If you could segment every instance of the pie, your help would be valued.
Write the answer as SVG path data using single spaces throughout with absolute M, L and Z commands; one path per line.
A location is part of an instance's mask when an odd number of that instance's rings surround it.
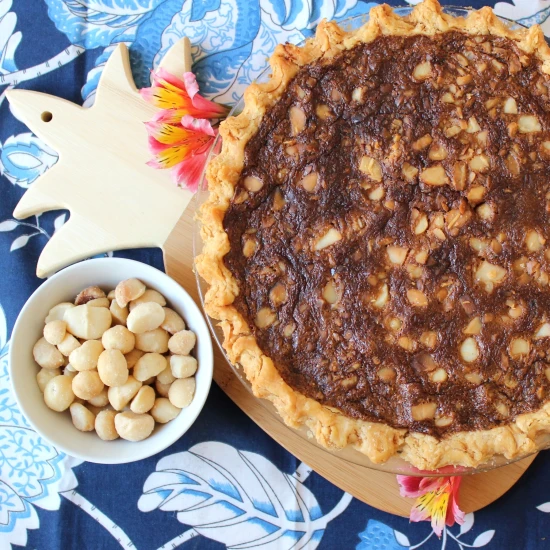
M 206 313 L 220 321 L 229 360 L 242 366 L 256 396 L 270 400 L 289 427 L 306 426 L 320 444 L 333 448 L 354 447 L 378 464 L 397 454 L 424 471 L 450 465 L 475 467 L 500 454 L 510 459 L 535 451 L 550 425 L 550 51 L 539 26 L 513 31 L 486 7 L 463 18 L 446 15 L 435 0 L 426 0 L 402 19 L 385 4 L 371 9 L 369 22 L 350 34 L 331 22 L 323 22 L 305 46 L 279 45 L 271 59 L 272 75 L 268 83 L 253 84 L 246 90 L 244 112 L 222 123 L 223 149 L 207 168 L 209 195 L 201 210 L 203 249 L 195 264 L 209 286 L 205 302 Z

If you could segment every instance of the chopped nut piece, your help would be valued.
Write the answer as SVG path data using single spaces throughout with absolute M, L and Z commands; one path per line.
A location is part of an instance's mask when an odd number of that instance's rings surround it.
M 428 252 L 424 251 L 419 251 L 415 256 L 415 261 L 420 264 L 423 265 L 425 264 L 429 257 Z
M 483 173 L 489 169 L 490 165 L 489 159 L 486 155 L 480 154 L 482 155 L 477 155 L 472 158 L 469 163 L 470 168 L 474 171 Z
M 441 100 L 443 103 L 447 103 L 451 104 L 455 103 L 455 99 L 453 95 L 451 93 L 447 92 L 442 95 Z
M 475 133 L 480 131 L 481 129 L 475 117 L 470 117 L 468 121 L 468 126 L 466 131 L 469 133 Z
M 416 342 L 410 338 L 406 336 L 403 336 L 398 339 L 398 344 L 399 346 L 407 351 L 414 351 L 416 348 Z
M 507 167 L 511 174 L 515 176 L 519 175 L 520 171 L 520 164 L 516 156 L 512 153 L 511 153 L 506 157 L 505 162 Z
M 472 373 L 468 373 L 464 376 L 467 381 L 474 384 L 478 385 L 482 383 L 482 378 L 479 372 L 472 372 Z
M 293 135 L 297 135 L 305 129 L 306 123 L 306 116 L 303 110 L 296 106 L 292 106 L 289 111 L 289 114 L 292 130 Z
M 406 259 L 409 249 L 405 247 L 393 246 L 388 246 L 386 250 L 389 259 L 391 263 L 398 265 L 403 265 Z
M 435 348 L 435 347 L 437 343 L 437 333 L 433 331 L 425 331 L 427 332 L 423 332 L 420 338 L 420 342 L 425 346 L 431 349 Z
M 417 289 L 407 289 L 407 298 L 411 305 L 418 307 L 424 307 L 428 305 L 428 300 L 425 294 L 421 291 Z
M 265 328 L 273 324 L 277 319 L 276 313 L 269 308 L 265 307 L 259 310 L 256 315 L 255 324 L 259 329 Z
M 371 157 L 365 155 L 361 159 L 359 170 L 367 175 L 375 181 L 380 182 L 382 181 L 382 170 L 379 161 Z
M 462 213 L 459 209 L 451 209 L 445 216 L 446 223 L 448 231 L 453 229 L 457 230 L 464 226 L 470 219 L 472 215 L 471 211 L 467 210 Z
M 453 420 L 453 416 L 448 416 L 442 415 L 444 416 L 438 416 L 436 415 L 435 421 L 435 425 L 438 427 L 447 427 L 452 424 Z
M 365 90 L 366 89 L 362 87 L 358 87 L 353 90 L 352 95 L 352 100 L 356 101 L 360 103 L 363 101 L 363 97 Z
M 430 160 L 438 161 L 439 160 L 443 160 L 448 157 L 447 156 L 447 150 L 439 143 L 434 143 L 430 148 L 428 156 Z
M 510 413 L 509 408 L 509 407 L 505 404 L 501 402 L 495 405 L 496 410 L 503 416 L 508 417 Z
M 518 113 L 516 100 L 514 98 L 510 97 L 505 101 L 503 108 L 503 112 L 507 114 L 516 114 Z
M 546 322 L 541 325 L 535 334 L 534 339 L 539 339 L 543 338 L 550 337 L 550 323 Z
M 475 277 L 477 281 L 481 282 L 486 284 L 486 290 L 488 289 L 487 285 L 491 284 L 490 291 L 492 291 L 492 284 L 502 282 L 507 275 L 507 271 L 503 268 L 497 265 L 492 264 L 486 261 L 483 261 L 478 268 L 475 273 Z
M 485 221 L 494 221 L 496 213 L 494 207 L 491 203 L 483 203 L 476 208 L 476 212 L 481 219 Z
M 259 179 L 256 177 L 252 176 L 248 176 L 244 179 L 243 184 L 246 189 L 251 192 L 257 192 L 261 190 L 263 186 L 263 182 Z
M 470 203 L 475 205 L 482 201 L 484 197 L 486 190 L 483 186 L 474 186 L 467 192 L 467 198 Z
M 388 324 L 389 328 L 393 331 L 399 331 L 402 326 L 402 322 L 399 318 L 395 317 L 389 320 Z
M 286 201 L 280 189 L 276 189 L 273 196 L 273 208 L 275 211 L 279 211 L 283 209 L 286 203 Z
M 394 380 L 396 376 L 396 372 L 394 368 L 390 367 L 382 367 L 378 372 L 377 374 L 380 379 L 385 382 L 390 382 Z
M 442 165 L 437 164 L 430 167 L 426 169 L 421 173 L 420 178 L 423 182 L 429 185 L 438 186 L 444 185 L 450 182 L 446 174 L 444 169 Z
M 438 368 L 430 374 L 431 381 L 434 383 L 441 383 L 445 382 L 448 378 L 448 373 L 442 368 Z
M 422 352 L 413 357 L 412 364 L 415 369 L 420 372 L 429 372 L 435 370 L 437 367 L 437 365 L 433 358 L 428 352 Z
M 410 181 L 414 181 L 414 180 L 418 174 L 419 170 L 415 167 L 411 165 L 408 163 L 404 163 L 402 170 L 402 173 L 406 180 Z
M 292 335 L 295 329 L 295 325 L 294 323 L 290 323 L 284 327 L 283 331 L 283 335 L 288 338 L 289 337 Z
M 438 240 L 442 241 L 446 240 L 446 237 L 442 230 L 440 228 L 436 228 L 433 232 L 433 234 Z
M 312 172 L 305 176 L 299 181 L 298 185 L 302 186 L 306 191 L 312 193 L 317 185 L 318 181 L 318 172 Z
M 385 189 L 381 186 L 374 188 L 373 190 L 368 193 L 368 197 L 370 200 L 379 201 L 383 199 L 385 195 Z
M 418 151 L 420 151 L 424 149 L 429 146 L 432 142 L 432 137 L 428 134 L 427 134 L 415 141 L 412 145 L 413 150 Z
M 341 381 L 341 386 L 345 388 L 346 389 L 353 387 L 357 384 L 358 379 L 357 375 L 353 375 Z
M 247 258 L 251 257 L 254 253 L 255 252 L 257 247 L 257 243 L 255 239 L 251 238 L 247 238 L 245 242 L 243 248 L 243 255 Z
M 387 284 L 383 284 L 378 295 L 374 301 L 373 303 L 374 307 L 378 308 L 382 308 L 388 302 L 389 298 L 389 289 Z
M 318 251 L 323 249 L 341 240 L 342 236 L 340 232 L 334 228 L 331 227 L 320 239 L 318 239 L 314 246 L 314 250 Z
M 316 115 L 322 120 L 326 120 L 332 114 L 330 109 L 328 105 L 318 105 L 316 108 Z
M 479 316 L 476 316 L 475 318 L 470 321 L 464 330 L 463 329 L 464 334 L 471 335 L 479 335 L 481 331 L 482 325 L 481 321 Z
M 416 405 L 411 408 L 411 414 L 413 419 L 417 421 L 429 420 L 434 419 L 437 408 L 437 403 L 421 403 L 423 404 Z
M 546 241 L 537 231 L 533 230 L 528 230 L 525 241 L 527 248 L 530 252 L 537 252 L 541 250 Z
M 518 120 L 518 126 L 520 133 L 533 133 L 542 131 L 540 123 L 537 117 L 533 115 L 521 115 Z
M 453 172 L 453 185 L 456 190 L 463 190 L 466 182 L 467 174 L 466 163 L 460 162 L 454 165 Z
M 511 340 L 509 350 L 510 356 L 515 359 L 517 359 L 528 355 L 530 350 L 530 345 L 529 341 L 522 338 L 515 338 Z
M 409 273 L 410 277 L 414 279 L 418 279 L 422 277 L 423 273 L 423 269 L 419 266 L 412 264 L 408 264 L 406 267 L 408 273 Z
M 468 75 L 461 76 L 457 78 L 457 83 L 459 86 L 463 86 L 469 84 L 473 79 L 471 75 L 467 74 Z
M 445 137 L 450 138 L 454 137 L 459 134 L 462 130 L 460 126 L 454 125 L 445 130 Z
M 479 356 L 479 349 L 477 343 L 474 338 L 468 336 L 462 343 L 460 347 L 460 354 L 464 361 L 469 362 L 469 363 L 475 361 Z
M 323 289 L 322 294 L 323 297 L 326 302 L 332 305 L 338 302 L 339 296 L 338 290 L 334 281 L 330 280 Z
M 423 213 L 417 218 L 416 223 L 414 228 L 414 232 L 417 236 L 425 232 L 428 226 L 428 220 L 426 214 Z
M 428 78 L 432 75 L 432 67 L 430 61 L 426 61 L 416 65 L 416 66 L 413 72 L 414 79 L 419 81 L 424 80 Z
M 287 292 L 285 286 L 281 283 L 277 283 L 271 290 L 269 295 L 271 303 L 276 307 L 281 305 L 286 302 L 288 297 Z

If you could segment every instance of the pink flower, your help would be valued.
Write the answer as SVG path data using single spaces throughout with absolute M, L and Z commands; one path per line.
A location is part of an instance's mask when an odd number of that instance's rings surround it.
M 195 76 L 189 72 L 184 74 L 182 81 L 160 67 L 153 75 L 153 87 L 140 90 L 142 97 L 161 109 L 146 126 L 149 134 L 149 150 L 155 156 L 147 165 L 162 169 L 171 169 L 177 184 L 194 192 L 197 191 L 210 147 L 218 133 L 207 119 L 226 117 L 228 108 L 205 99 L 198 94 L 198 87 Z
M 460 476 L 438 477 L 402 476 L 398 475 L 397 480 L 400 486 L 400 493 L 402 497 L 417 498 L 411 510 L 410 521 L 415 522 L 431 520 L 432 527 L 437 536 L 441 537 L 445 525 L 452 526 L 455 522 L 462 526 L 464 522 L 464 512 L 458 507 L 458 493 L 462 478 Z

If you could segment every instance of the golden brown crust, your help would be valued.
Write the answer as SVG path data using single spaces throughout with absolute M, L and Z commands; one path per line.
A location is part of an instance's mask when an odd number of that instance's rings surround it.
M 246 321 L 232 304 L 239 291 L 237 282 L 224 264 L 223 258 L 229 251 L 230 245 L 223 227 L 223 220 L 243 168 L 245 146 L 257 130 L 266 111 L 277 102 L 301 67 L 320 59 L 329 59 L 361 42 L 370 42 L 381 35 L 430 35 L 455 30 L 474 35 L 490 35 L 510 38 L 523 52 L 537 56 L 543 72 L 550 75 L 550 51 L 540 27 L 512 31 L 496 17 L 488 6 L 464 18 L 457 18 L 444 14 L 436 0 L 424 0 L 405 18 L 398 17 L 386 4 L 371 9 L 369 22 L 355 32 L 346 33 L 334 23 L 321 22 L 315 36 L 300 47 L 287 44 L 278 46 L 270 60 L 273 76 L 264 84 L 253 84 L 245 91 L 245 107 L 242 113 L 225 121 L 220 128 L 223 143 L 222 152 L 208 166 L 209 199 L 201 208 L 203 251 L 196 259 L 197 270 L 210 286 L 205 298 L 205 308 L 208 315 L 220 321 L 224 336 L 224 346 L 232 363 L 241 365 L 257 397 L 270 399 L 287 425 L 294 427 L 306 426 L 320 444 L 333 448 L 343 448 L 350 445 L 376 463 L 383 463 L 396 453 L 420 469 L 430 470 L 449 465 L 474 467 L 499 454 L 511 459 L 537 450 L 537 437 L 550 431 L 550 402 L 537 412 L 521 415 L 510 425 L 482 431 L 456 433 L 442 440 L 426 435 L 393 428 L 384 424 L 352 419 L 294 390 L 285 383 L 269 357 L 262 353 Z

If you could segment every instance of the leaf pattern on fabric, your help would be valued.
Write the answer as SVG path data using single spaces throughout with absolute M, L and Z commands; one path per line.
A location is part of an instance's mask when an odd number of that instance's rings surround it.
M 15 52 L 21 41 L 23 34 L 19 31 L 15 31 L 17 21 L 17 17 L 15 13 L 10 11 L 12 7 L 12 0 L 0 0 L 0 74 L 6 74 L 18 70 L 15 61 Z
M 11 183 L 27 189 L 36 179 L 57 162 L 58 156 L 56 152 L 43 142 L 31 133 L 24 133 L 11 136 L 0 146 L 0 174 L 6 177 Z
M 295 477 L 278 470 L 274 464 L 261 455 L 246 451 L 240 451 L 229 445 L 218 442 L 208 442 L 195 445 L 186 452 L 169 455 L 158 462 L 156 471 L 147 478 L 138 505 L 140 510 L 146 512 L 158 509 L 168 512 L 176 512 L 178 521 L 192 527 L 201 535 L 225 544 L 230 548 L 244 549 L 254 546 L 261 546 L 262 550 L 300 548 L 315 549 L 320 541 L 328 522 L 345 509 L 352 497 L 344 495 L 339 504 L 328 514 L 323 514 L 313 493 Z

